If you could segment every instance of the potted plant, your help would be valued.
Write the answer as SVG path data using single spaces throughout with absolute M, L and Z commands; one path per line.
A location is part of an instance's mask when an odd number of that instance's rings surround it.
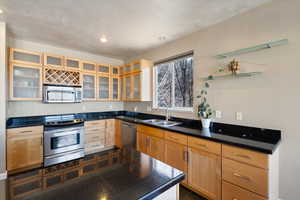
M 204 128 L 209 128 L 210 126 L 211 121 L 213 117 L 214 112 L 207 101 L 207 90 L 210 86 L 208 82 L 206 82 L 204 83 L 204 87 L 201 91 L 199 96 L 196 97 L 200 99 L 200 103 L 198 107 L 198 115 L 201 119 L 203 129 Z

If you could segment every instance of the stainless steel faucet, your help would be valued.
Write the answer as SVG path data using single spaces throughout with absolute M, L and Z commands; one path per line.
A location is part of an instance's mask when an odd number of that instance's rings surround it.
M 165 115 L 166 117 L 166 121 L 169 121 L 170 117 L 169 109 L 170 108 L 166 107 L 166 111 Z

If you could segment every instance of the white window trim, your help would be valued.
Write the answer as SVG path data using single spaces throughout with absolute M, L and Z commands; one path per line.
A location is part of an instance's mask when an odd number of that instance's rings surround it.
M 165 110 L 168 108 L 164 107 L 158 107 L 157 104 L 157 94 L 156 96 L 157 90 L 157 77 L 156 72 L 157 74 L 157 66 L 154 66 L 153 69 L 153 96 L 152 109 L 157 110 Z M 176 102 L 172 101 L 172 107 L 169 107 L 168 110 L 178 112 L 185 112 L 194 113 L 194 98 L 193 100 L 193 106 L 191 107 L 175 107 L 174 103 Z M 175 99 L 175 84 L 174 79 L 175 81 L 174 70 L 174 66 L 172 69 L 172 84 L 173 82 L 172 91 L 172 98 Z

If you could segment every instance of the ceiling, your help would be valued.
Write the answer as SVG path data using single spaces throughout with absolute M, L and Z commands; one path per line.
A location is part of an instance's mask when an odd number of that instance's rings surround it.
M 124 58 L 139 54 L 147 50 L 191 33 L 213 24 L 223 21 L 233 16 L 241 13 L 272 0 L 0 0 L 0 7 L 3 11 L 0 20 L 7 22 L 9 34 L 16 38 L 84 51 L 96 54 L 106 55 L 118 58 Z M 106 35 L 108 42 L 103 44 L 99 40 L 102 35 Z

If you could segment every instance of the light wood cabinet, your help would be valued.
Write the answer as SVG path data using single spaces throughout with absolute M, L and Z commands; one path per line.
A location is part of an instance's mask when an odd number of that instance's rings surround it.
M 188 170 L 188 185 L 193 188 L 197 192 L 209 199 L 216 200 L 221 200 L 221 159 L 218 155 L 204 151 L 196 149 L 189 147 Z
M 122 70 L 123 80 L 123 100 L 126 101 L 151 101 L 152 99 L 152 68 L 153 64 L 149 61 L 142 59 L 141 60 L 135 61 L 127 65 L 123 66 Z
M 9 82 L 10 100 L 41 100 L 42 98 L 42 68 L 38 66 L 31 66 L 23 64 L 11 63 L 9 66 L 9 77 L 10 75 Z
M 110 73 L 110 66 L 109 65 L 99 64 L 97 66 L 97 73 L 100 74 L 109 75 Z
M 150 136 L 147 135 L 141 132 L 138 132 L 137 135 L 137 150 L 143 153 L 148 154 L 149 154 L 149 150 Z
M 82 73 L 83 87 L 82 86 L 83 96 L 83 100 L 96 100 L 97 94 L 96 84 L 97 78 L 96 74 L 90 73 L 84 73 L 86 72 Z
M 175 142 L 167 141 L 166 139 L 165 144 L 165 163 L 166 163 L 173 167 L 182 171 L 187 175 L 188 169 L 188 150 L 186 145 L 183 145 Z M 183 183 L 187 184 L 187 176 L 183 182 Z
M 149 155 L 154 158 L 159 160 L 164 161 L 164 147 L 165 143 L 164 139 L 159 138 L 157 137 L 153 137 L 149 136 Z
M 112 77 L 111 78 L 111 100 L 115 101 L 119 101 L 121 98 L 121 84 L 120 77 L 116 77 L 114 76 Z
M 80 71 L 82 68 L 82 64 L 81 60 L 73 58 L 68 57 L 64 57 L 64 62 L 65 62 L 64 64 L 66 69 L 75 70 Z
M 42 66 L 43 62 L 43 57 L 42 53 L 31 51 L 21 49 L 11 48 L 10 49 L 10 59 L 9 59 L 11 63 L 20 63 L 30 65 Z
M 122 142 L 121 133 L 122 135 L 121 130 L 121 121 L 117 119 L 115 119 L 115 146 L 119 148 L 122 148 Z
M 82 61 L 82 69 L 84 72 L 88 72 L 95 73 L 97 72 L 97 67 L 96 69 L 97 64 L 93 62 L 86 61 Z
M 60 68 L 62 69 L 64 66 L 64 57 L 59 55 L 51 54 L 46 53 L 45 55 L 44 53 L 44 65 L 47 66 L 53 67 Z
M 107 120 L 106 121 L 106 131 L 105 146 L 107 147 L 114 146 L 115 144 L 115 120 L 113 119 L 109 119 Z
M 106 127 L 106 120 L 95 120 L 93 121 L 89 121 L 85 122 L 85 153 L 88 154 L 96 152 L 105 147 Z
M 43 126 L 35 126 L 37 127 L 16 128 L 7 130 L 7 169 L 9 172 L 24 169 L 28 169 L 33 166 L 41 165 L 43 162 Z
M 110 79 L 109 75 L 98 75 L 98 82 L 97 80 L 98 85 L 97 90 L 98 88 L 98 100 L 100 100 L 105 101 L 110 100 L 110 95 L 111 97 L 110 90 L 111 86 L 110 85 Z

